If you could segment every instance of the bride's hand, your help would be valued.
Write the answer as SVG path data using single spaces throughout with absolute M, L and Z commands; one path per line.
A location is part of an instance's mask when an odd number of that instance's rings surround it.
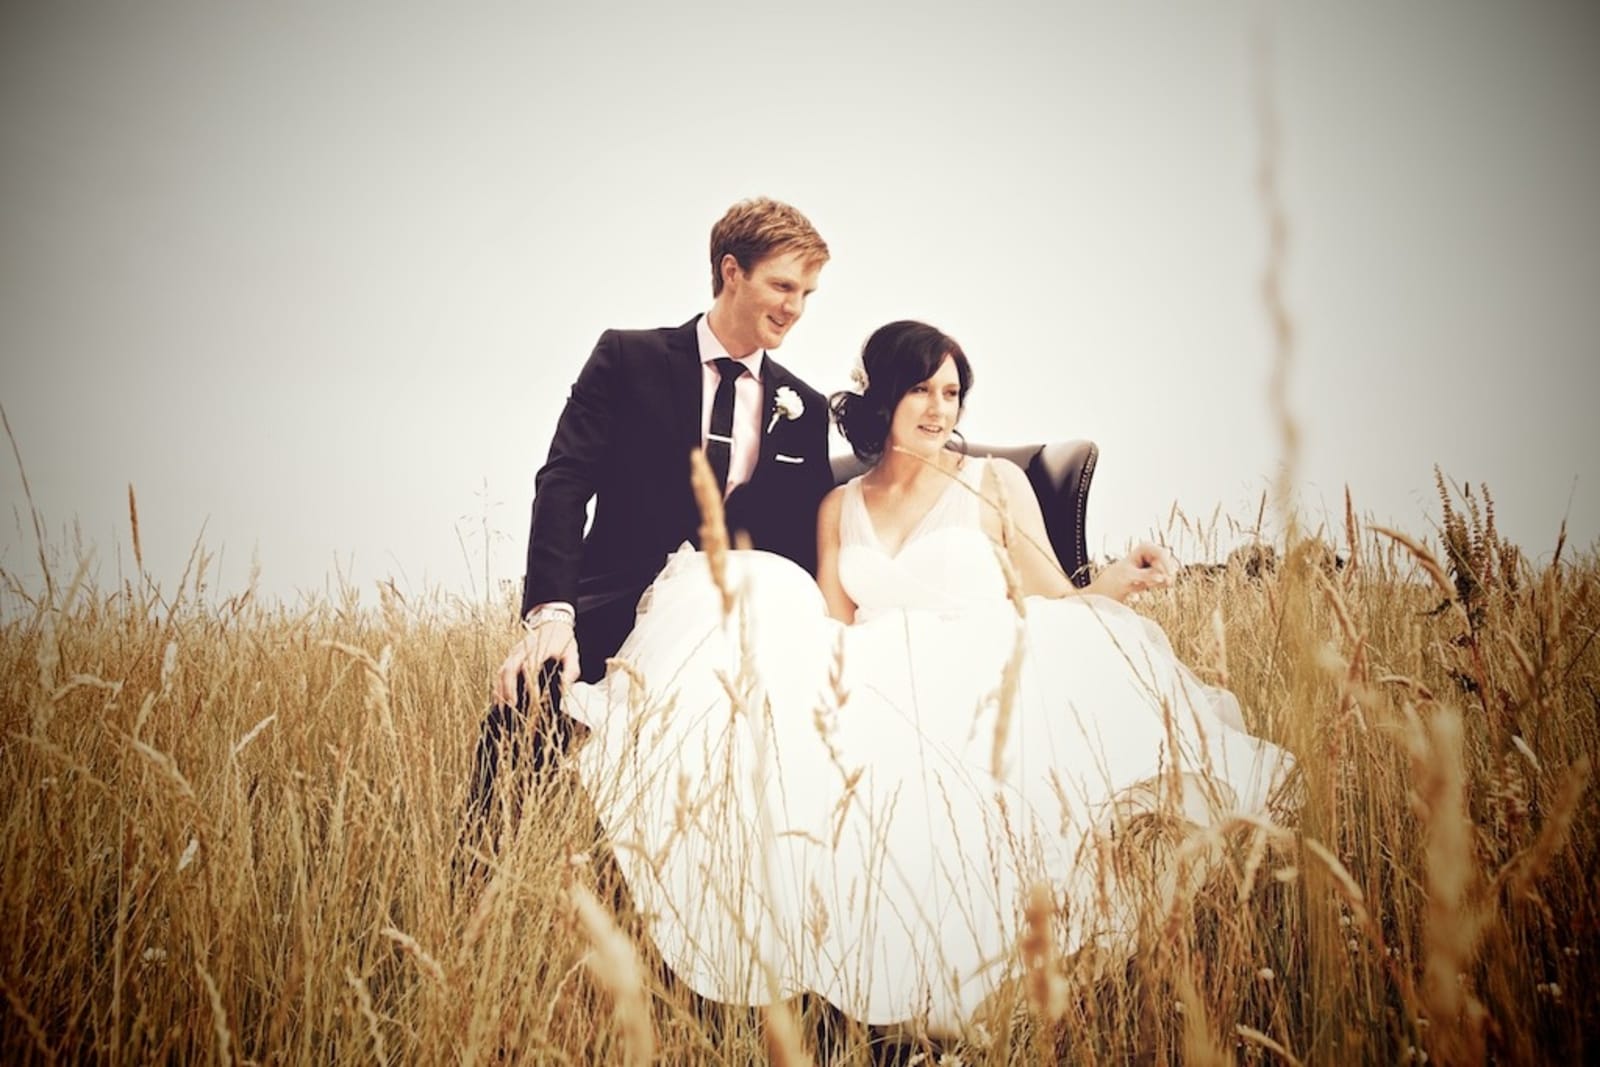
M 1124 602 L 1134 594 L 1170 585 L 1175 569 L 1172 557 L 1163 547 L 1142 541 L 1127 555 L 1104 568 L 1085 591 L 1102 595 Z

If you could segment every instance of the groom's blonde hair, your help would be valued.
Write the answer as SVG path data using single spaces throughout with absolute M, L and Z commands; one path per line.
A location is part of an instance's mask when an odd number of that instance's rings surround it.
M 830 254 L 826 244 L 807 218 L 793 206 L 768 198 L 760 197 L 740 201 L 732 206 L 712 228 L 710 242 L 710 260 L 713 296 L 719 295 L 723 287 L 721 265 L 725 255 L 732 255 L 746 274 L 770 255 L 799 252 L 808 267 L 825 265 Z

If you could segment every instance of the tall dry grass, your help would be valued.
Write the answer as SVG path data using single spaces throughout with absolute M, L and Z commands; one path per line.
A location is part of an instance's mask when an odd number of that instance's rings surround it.
M 1057 952 L 1049 893 L 1026 899 L 1017 990 L 943 1047 L 853 1025 L 808 1001 L 766 1012 L 709 1010 L 665 977 L 608 869 L 592 812 L 577 789 L 533 792 L 520 820 L 495 812 L 497 847 L 461 852 L 460 821 L 490 670 L 511 638 L 512 604 L 487 608 L 437 597 L 413 604 L 388 585 L 366 606 L 353 589 L 295 608 L 259 604 L 249 592 L 206 607 L 204 556 L 177 591 L 130 583 L 111 594 L 59 579 L 33 601 L 8 583 L 3 607 L 0 808 L 0 1058 L 6 1062 L 621 1063 L 872 1062 L 891 1043 L 927 1063 L 1578 1062 L 1595 1059 L 1600 1020 L 1596 793 L 1590 776 L 1600 738 L 1600 568 L 1591 556 L 1534 567 L 1495 537 L 1491 519 L 1473 505 L 1447 513 L 1438 545 L 1346 522 L 1339 568 L 1321 541 L 1278 547 L 1276 567 L 1234 565 L 1192 575 L 1145 604 L 1189 664 L 1239 695 L 1253 729 L 1299 755 L 1299 813 L 1283 826 L 1245 818 L 1207 829 L 1151 816 L 1114 842 L 1140 912 L 1131 952 Z

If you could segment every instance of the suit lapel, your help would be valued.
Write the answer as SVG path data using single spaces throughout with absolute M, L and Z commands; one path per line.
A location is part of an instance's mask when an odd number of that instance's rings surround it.
M 703 378 L 696 328 L 699 316 L 668 334 L 669 411 L 674 438 L 686 452 L 700 445 Z
M 773 466 L 774 449 L 772 437 L 783 420 L 774 426 L 771 416 L 776 407 L 776 390 L 789 382 L 789 376 L 786 370 L 774 361 L 769 354 L 765 357 L 762 380 L 762 401 L 760 423 L 760 443 L 757 462 L 750 479 L 752 483 Z

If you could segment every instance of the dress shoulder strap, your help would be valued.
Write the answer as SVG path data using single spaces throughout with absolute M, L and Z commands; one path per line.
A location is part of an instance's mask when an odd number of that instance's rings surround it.
M 986 486 L 986 476 L 990 464 L 986 457 L 967 456 L 957 475 L 963 485 L 963 490 L 953 495 L 960 498 L 960 502 L 957 506 L 965 525 L 978 525 L 982 510 L 982 501 Z
M 958 475 L 968 487 L 981 492 L 983 488 L 985 475 L 989 465 L 988 457 L 972 456 L 967 456 Z
M 857 475 L 845 483 L 840 511 L 840 546 L 864 543 L 870 540 L 870 530 L 865 524 L 871 520 L 866 512 L 861 486 L 862 475 Z

